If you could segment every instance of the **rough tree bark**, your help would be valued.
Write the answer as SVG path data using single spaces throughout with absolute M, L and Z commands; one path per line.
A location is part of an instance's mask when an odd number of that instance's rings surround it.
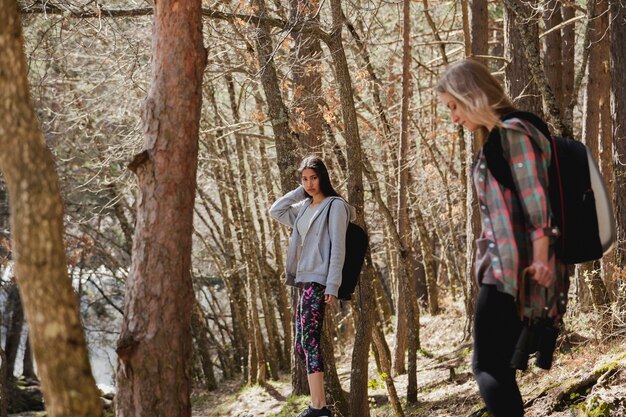
M 409 125 L 410 100 L 412 95 L 411 76 L 410 66 L 412 62 L 410 40 L 411 27 L 410 14 L 410 0 L 403 0 L 403 42 L 402 75 L 401 126 L 398 166 L 399 187 L 398 192 L 398 233 L 401 239 L 405 251 L 409 251 L 411 239 L 411 229 L 409 225 L 408 192 L 409 172 L 408 168 L 409 136 L 410 132 Z M 399 324 L 401 320 L 406 320 L 408 340 L 408 374 L 407 403 L 413 403 L 417 402 L 417 328 L 419 324 L 419 311 L 417 303 L 412 302 L 411 284 L 414 271 L 410 273 L 402 273 L 398 275 L 399 286 L 401 290 L 399 300 L 403 297 L 407 316 L 397 318 Z M 432 307 L 434 301 L 429 298 L 429 302 Z M 404 356 L 404 351 L 395 352 Z M 429 285 L 428 289 L 430 294 L 431 286 Z M 405 262 L 402 258 L 399 262 Z
M 292 73 L 294 87 L 292 107 L 295 113 L 294 120 L 301 120 L 305 123 L 298 131 L 298 136 L 303 149 L 308 153 L 321 153 L 321 149 L 323 129 L 323 120 L 321 108 L 322 85 L 321 58 L 322 52 L 319 38 L 308 32 L 299 31 L 294 34 L 294 43 L 291 53 L 293 62 Z M 319 17 L 317 10 L 320 6 L 318 0 L 290 0 L 290 20 L 294 22 L 307 20 L 311 19 L 318 23 Z
M 626 242 L 626 85 L 623 81 L 623 76 L 626 72 L 626 49 L 612 47 L 611 52 L 611 108 L 613 123 L 614 150 L 613 161 L 615 173 L 614 196 L 614 204 L 618 229 L 618 245 L 616 249 L 619 262 L 618 266 L 622 268 L 626 267 L 626 260 L 624 242 Z M 626 0 L 611 1 L 611 45 L 619 45 L 626 37 Z
M 536 44 L 538 40 L 538 28 L 537 21 L 529 16 L 528 6 L 524 5 L 518 0 L 507 0 L 505 10 L 505 57 L 509 63 L 505 69 L 505 86 L 507 94 L 518 108 L 535 113 L 541 117 L 543 115 L 541 95 L 529 71 L 529 64 L 524 51 L 524 44 L 520 30 L 523 29 L 529 33 L 532 38 L 531 42 Z M 515 23 L 516 15 L 519 23 Z M 519 13 L 520 9 L 524 14 Z M 510 6 L 515 5 L 515 9 Z
M 144 150 L 136 156 L 128 167 L 136 173 L 139 187 L 137 202 L 137 221 L 133 241 L 132 265 L 127 280 L 123 323 L 117 346 L 118 361 L 117 376 L 116 415 L 120 417 L 188 417 L 192 413 L 190 400 L 192 348 L 191 317 L 194 297 L 190 274 L 193 209 L 195 196 L 199 127 L 202 99 L 202 76 L 207 60 L 202 38 L 201 0 L 165 0 L 154 4 L 154 19 L 152 49 L 152 83 L 144 108 L 143 118 L 145 134 Z
M 40 125 L 32 105 L 27 75 L 28 68 L 24 54 L 24 43 L 17 2 L 10 0 L 0 0 L 0 43 L 2 51 L 0 60 L 0 166 L 5 178 L 11 202 L 10 213 L 16 276 L 32 341 L 33 351 L 38 364 L 47 412 L 50 417 L 102 416 L 102 406 L 97 388 L 91 372 L 85 338 L 81 325 L 77 298 L 68 275 L 63 236 L 63 206 L 52 154 L 46 145 Z
M 563 41 L 560 29 L 553 30 L 544 37 L 543 46 L 543 60 L 544 70 L 549 83 L 561 109 L 564 109 L 563 88 L 563 63 L 562 59 L 563 53 L 562 49 L 563 45 Z M 561 6 L 559 0 L 549 0 L 546 4 L 543 17 L 546 30 L 549 30 L 561 24 L 563 20 L 561 12 Z
M 331 0 L 332 30 L 326 41 L 332 56 L 340 97 L 345 129 L 343 133 L 346 141 L 346 153 L 348 157 L 348 197 L 351 204 L 355 207 L 357 212 L 356 223 L 365 229 L 362 166 L 362 153 L 353 92 L 352 81 L 342 39 L 342 31 L 345 17 L 342 10 L 341 0 Z M 372 338 L 372 323 L 373 317 L 372 310 L 374 303 L 371 283 L 375 273 L 372 266 L 368 264 L 365 269 L 364 276 L 360 281 L 360 290 L 356 300 L 362 306 L 362 310 L 359 314 L 355 339 L 359 341 L 354 347 L 352 356 L 350 404 L 351 416 L 370 417 L 367 393 L 369 348 Z
M 609 38 L 606 34 L 609 21 L 607 0 L 589 0 L 595 3 L 595 7 L 589 10 L 595 10 L 591 20 L 590 39 L 592 46 L 590 50 L 586 70 L 588 75 L 585 93 L 584 114 L 582 138 L 589 148 L 595 160 L 600 162 L 601 137 L 605 135 L 609 137 L 611 132 L 610 107 L 610 88 L 609 67 L 607 59 L 610 53 L 609 48 Z M 608 293 L 598 268 L 599 264 L 594 262 L 580 266 L 578 270 L 578 286 L 588 285 L 591 301 L 596 308 L 603 308 L 608 303 Z M 612 178 L 604 172 L 602 172 L 609 185 Z M 608 165 L 606 161 L 600 166 L 606 169 Z M 603 156 L 607 156 L 606 149 Z

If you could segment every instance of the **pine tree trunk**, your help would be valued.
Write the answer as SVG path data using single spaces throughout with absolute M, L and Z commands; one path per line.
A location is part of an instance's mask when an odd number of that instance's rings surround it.
M 286 194 L 295 187 L 297 178 L 296 172 L 299 159 L 297 146 L 299 141 L 297 133 L 290 128 L 289 120 L 289 113 L 281 95 L 280 85 L 272 59 L 274 51 L 269 26 L 261 20 L 256 29 L 256 44 L 261 81 L 267 102 L 269 116 L 275 138 L 277 162 L 279 167 L 282 194 Z M 259 14 L 263 15 L 266 11 L 264 0 L 256 0 L 255 4 Z
M 505 57 L 510 64 L 505 67 L 505 88 L 508 96 L 512 99 L 515 106 L 525 111 L 529 111 L 534 113 L 541 117 L 543 114 L 541 95 L 533 79 L 529 70 L 529 64 L 524 51 L 524 45 L 519 26 L 515 21 L 516 16 L 513 10 L 506 6 L 504 15 L 505 29 Z M 532 39 L 530 41 L 534 43 L 538 42 L 538 24 L 532 20 L 528 20 L 525 28 L 530 34 Z M 527 11 L 527 6 L 523 4 L 518 0 L 511 0 L 517 3 L 519 8 L 525 11 L 526 16 L 531 15 Z
M 192 225 L 196 183 L 199 126 L 202 98 L 202 77 L 206 63 L 206 53 L 202 43 L 201 2 L 196 0 L 164 0 L 154 4 L 152 75 L 151 88 L 145 103 L 143 118 L 145 133 L 144 150 L 136 156 L 129 166 L 136 174 L 139 187 L 136 230 L 133 239 L 133 258 L 127 282 L 123 324 L 116 350 L 118 354 L 116 412 L 117 417 L 187 417 L 191 415 L 190 395 L 192 386 L 191 375 L 192 345 L 191 322 L 194 297 L 190 273 L 191 267 Z
M 585 93 L 585 115 L 582 135 L 595 160 L 600 162 L 600 139 L 603 134 L 610 134 L 610 81 L 606 59 L 609 54 L 609 39 L 606 33 L 608 26 L 608 0 L 589 0 L 595 2 L 595 11 L 592 23 L 591 36 L 590 40 L 594 46 L 590 50 L 587 70 L 588 78 Z M 598 261 L 582 265 L 578 270 L 578 285 L 588 285 L 591 296 L 591 301 L 596 308 L 602 308 L 608 301 L 608 294 L 600 273 Z M 606 180 L 610 181 L 610 177 L 605 176 Z
M 626 85 L 623 81 L 623 77 L 626 72 L 626 52 L 625 48 L 611 47 L 611 109 L 614 128 L 613 132 L 614 150 L 613 159 L 615 178 L 613 200 L 618 228 L 617 245 L 616 249 L 618 263 L 618 267 L 622 268 L 626 267 L 626 249 L 623 244 L 626 240 L 626 123 Z M 626 37 L 626 0 L 611 1 L 610 12 L 611 30 L 610 35 L 611 45 L 621 45 Z
M 610 4 L 608 0 L 604 0 L 597 3 L 597 12 L 599 16 L 596 22 L 601 33 L 600 38 L 593 48 L 593 54 L 597 52 L 602 59 L 599 71 L 593 76 L 602 80 L 600 96 L 598 96 L 600 122 L 599 126 L 598 149 L 598 163 L 607 188 L 608 195 L 614 195 L 613 142 L 613 125 L 611 115 L 611 105 L 610 101 L 611 85 L 610 60 L 611 49 L 610 36 L 606 35 L 610 32 Z M 601 258 L 599 280 L 604 287 L 604 293 L 598 290 L 597 299 L 599 306 L 603 307 L 613 300 L 617 290 L 617 282 L 614 278 L 616 255 L 616 250 L 612 250 Z
M 549 83 L 562 111 L 564 108 L 563 81 L 563 63 L 562 59 L 563 53 L 562 49 L 563 41 L 561 34 L 561 30 L 554 30 L 544 37 L 543 48 L 543 58 L 544 70 Z M 543 17 L 546 31 L 551 29 L 557 26 L 563 22 L 561 11 L 561 6 L 559 0 L 548 0 L 545 6 L 544 16 Z
M 321 109 L 322 84 L 321 61 L 322 52 L 319 38 L 312 36 L 310 32 L 300 32 L 295 32 L 293 47 L 291 51 L 292 62 L 293 98 L 292 107 L 295 111 L 294 118 L 304 123 L 298 134 L 304 152 L 321 154 L 322 150 L 323 119 Z M 305 0 L 290 0 L 290 17 L 293 22 L 301 22 L 307 20 L 319 21 L 319 16 L 317 12 L 319 5 L 317 1 Z
M 0 0 L 0 43 L 4 47 L 0 58 L 0 161 L 0 166 L 6 182 L 10 201 L 11 234 L 16 276 L 38 366 L 48 417 L 94 417 L 102 415 L 102 406 L 97 388 L 91 372 L 84 333 L 81 325 L 78 302 L 68 274 L 63 235 L 63 205 L 53 157 L 45 142 L 39 122 L 32 105 L 28 80 L 28 68 L 24 53 L 24 43 L 17 1 Z

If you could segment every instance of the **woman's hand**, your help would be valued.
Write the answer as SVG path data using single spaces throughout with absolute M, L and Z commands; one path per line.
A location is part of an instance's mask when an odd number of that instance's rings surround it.
M 535 260 L 528 268 L 528 273 L 530 273 L 535 281 L 540 285 L 547 288 L 553 285 L 555 281 L 555 275 L 550 266 L 546 261 Z
M 553 270 L 548 262 L 550 238 L 549 236 L 544 236 L 533 241 L 533 263 L 528 267 L 528 271 L 536 282 L 540 285 L 547 288 L 554 284 L 556 277 Z
M 337 298 L 333 295 L 329 294 L 325 294 L 325 303 L 329 305 L 333 305 L 336 299 Z

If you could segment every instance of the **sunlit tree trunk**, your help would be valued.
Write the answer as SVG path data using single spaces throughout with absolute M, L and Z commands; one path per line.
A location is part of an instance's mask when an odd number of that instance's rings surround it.
M 33 109 L 27 76 L 28 67 L 24 54 L 24 42 L 17 2 L 10 0 L 0 0 L 0 44 L 2 48 L 0 60 L 0 167 L 5 179 L 11 204 L 10 213 L 12 244 L 16 276 L 38 366 L 48 417 L 98 417 L 102 415 L 102 405 L 90 366 L 84 333 L 81 325 L 77 298 L 68 275 L 63 235 L 63 205 L 53 157 L 45 142 L 38 118 Z
M 351 77 L 342 39 L 342 29 L 345 17 L 343 13 L 340 0 L 331 0 L 332 30 L 327 42 L 333 61 L 342 108 L 348 167 L 348 199 L 357 211 L 356 223 L 365 228 L 362 168 L 362 153 Z M 355 301 L 360 303 L 362 308 L 357 321 L 357 331 L 354 339 L 360 342 L 355 344 L 352 357 L 350 396 L 350 407 L 351 415 L 363 417 L 370 417 L 367 392 L 369 347 L 372 339 L 372 326 L 374 301 L 371 283 L 375 273 L 371 264 L 367 263 L 364 274 L 360 282 L 360 289 Z
M 292 113 L 298 127 L 298 136 L 304 152 L 322 154 L 321 145 L 323 141 L 323 120 L 321 106 L 322 87 L 321 58 L 322 52 L 319 38 L 308 32 L 299 31 L 294 34 L 294 41 L 291 53 L 292 64 L 293 90 Z M 310 19 L 320 21 L 318 12 L 319 0 L 289 0 L 291 21 L 298 22 Z
M 616 246 L 618 266 L 622 268 L 626 268 L 626 249 L 623 244 L 626 240 L 626 109 L 626 85 L 623 81 L 623 76 L 626 72 L 626 48 L 611 47 L 611 108 L 613 124 L 613 132 L 614 148 L 613 161 L 615 173 L 615 181 L 613 199 L 618 227 L 617 248 Z M 611 31 L 610 35 L 611 45 L 620 45 L 626 37 L 626 0 L 618 0 L 611 2 Z
M 201 2 L 196 0 L 165 1 L 155 2 L 152 53 L 152 83 L 144 108 L 143 118 L 145 138 L 143 151 L 135 156 L 129 167 L 135 172 L 138 181 L 137 220 L 133 242 L 132 264 L 127 281 L 123 324 L 116 351 L 118 355 L 116 413 L 117 417 L 187 417 L 191 415 L 191 372 L 192 350 L 191 318 L 194 295 L 190 276 L 193 212 L 195 195 L 199 129 L 202 98 L 202 77 L 206 63 L 206 53 L 202 41 Z
M 398 212 L 398 232 L 405 252 L 401 256 L 400 262 L 406 262 L 406 257 L 410 256 L 411 238 L 411 229 L 409 225 L 408 192 L 409 171 L 408 166 L 409 136 L 409 117 L 411 93 L 411 73 L 410 69 L 411 61 L 410 35 L 411 31 L 410 12 L 410 0 L 403 0 L 403 51 L 401 127 L 398 165 L 399 169 Z M 408 370 L 407 402 L 412 403 L 417 402 L 417 335 L 419 323 L 419 309 L 414 301 L 418 298 L 413 295 L 411 283 L 414 275 L 412 271 L 408 273 L 407 268 L 403 268 L 404 273 L 400 272 L 398 276 L 399 286 L 399 304 L 404 303 L 406 315 L 397 317 L 397 328 L 401 328 L 400 323 L 405 319 L 407 328 Z M 404 358 L 404 350 L 398 351 L 396 361 Z M 397 337 L 396 344 L 401 343 Z
M 587 68 L 587 83 L 585 93 L 585 106 L 582 137 L 589 148 L 595 160 L 600 162 L 600 149 L 602 142 L 600 138 L 604 135 L 610 136 L 611 129 L 610 110 L 610 86 L 609 63 L 606 59 L 609 55 L 609 38 L 607 34 L 609 20 L 607 0 L 589 0 L 595 3 L 594 17 L 591 22 L 592 26 L 590 42 L 594 45 L 590 50 Z M 584 285 L 589 287 L 589 292 L 591 296 L 591 301 L 595 307 L 603 307 L 608 301 L 608 294 L 600 273 L 598 261 L 580 266 L 578 273 L 578 283 L 580 287 Z M 608 173 L 603 173 L 609 184 L 611 179 Z M 607 161 L 600 166 L 607 170 Z

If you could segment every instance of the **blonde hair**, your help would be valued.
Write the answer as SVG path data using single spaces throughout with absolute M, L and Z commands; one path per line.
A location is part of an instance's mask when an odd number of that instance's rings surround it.
M 468 59 L 451 64 L 442 75 L 435 89 L 439 93 L 449 93 L 467 113 L 470 122 L 485 126 L 501 126 L 500 116 L 516 109 L 506 95 L 501 84 L 490 72 L 487 67 L 475 60 Z

